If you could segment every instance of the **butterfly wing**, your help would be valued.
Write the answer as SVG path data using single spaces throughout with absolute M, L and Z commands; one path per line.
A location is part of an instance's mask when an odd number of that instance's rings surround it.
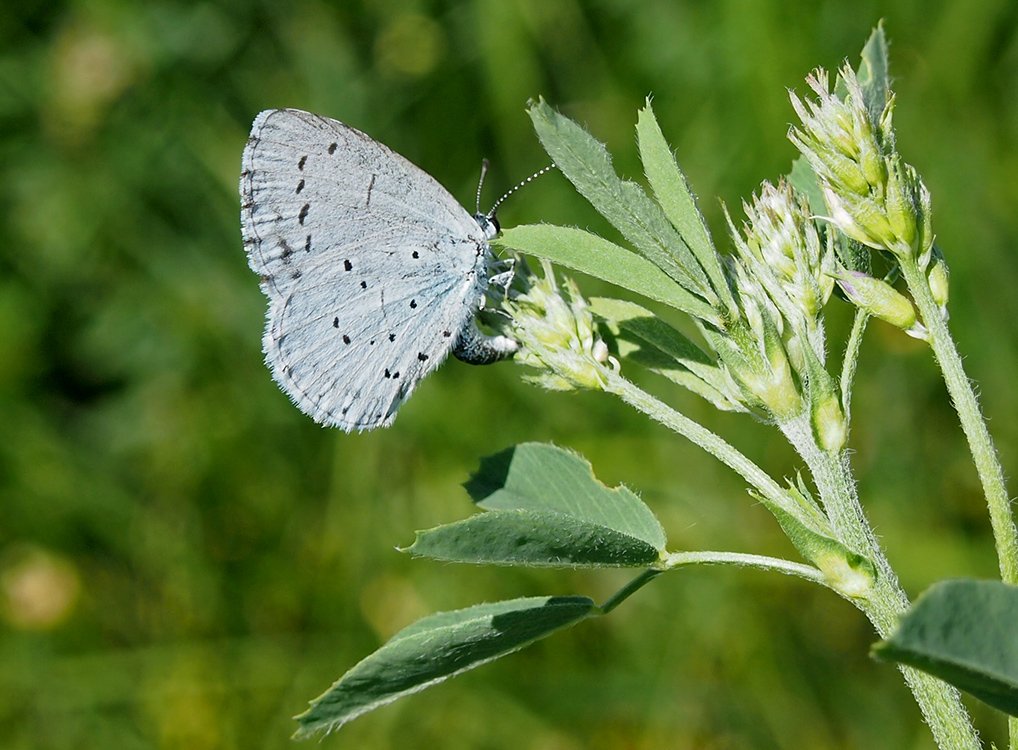
M 257 116 L 244 152 L 241 178 L 242 228 L 250 265 L 259 274 L 270 305 L 263 343 L 267 362 L 277 382 L 303 411 L 319 422 L 354 431 L 387 426 L 420 380 L 440 365 L 476 310 L 486 285 L 487 244 L 477 223 L 438 182 L 404 158 L 359 131 L 337 121 L 297 110 L 270 110 Z

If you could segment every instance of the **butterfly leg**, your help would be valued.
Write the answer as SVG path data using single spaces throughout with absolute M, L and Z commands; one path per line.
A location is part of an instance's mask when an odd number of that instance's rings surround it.
M 452 350 L 453 355 L 458 359 L 469 364 L 483 365 L 493 363 L 510 357 L 518 350 L 519 346 L 516 341 L 502 335 L 490 336 L 485 334 L 478 328 L 475 320 L 471 319 L 461 331 Z

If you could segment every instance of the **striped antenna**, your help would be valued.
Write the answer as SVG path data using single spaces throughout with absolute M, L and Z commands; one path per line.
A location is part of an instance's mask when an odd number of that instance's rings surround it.
M 480 202 L 484 179 L 489 168 L 489 160 L 485 158 L 482 159 L 482 163 L 479 181 L 477 189 L 476 200 L 475 206 L 477 215 L 481 215 L 480 208 Z
M 511 195 L 524 186 L 528 184 L 538 177 L 551 171 L 557 167 L 552 163 L 536 172 L 510 189 L 498 199 L 486 215 L 488 219 L 493 219 L 497 208 Z M 482 177 L 487 168 L 487 159 L 482 164 Z M 478 205 L 479 203 L 479 193 L 478 195 Z

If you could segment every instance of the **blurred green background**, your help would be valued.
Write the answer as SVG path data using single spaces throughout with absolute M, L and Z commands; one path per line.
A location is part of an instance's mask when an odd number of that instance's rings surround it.
M 452 361 L 424 384 L 389 431 L 352 436 L 319 428 L 293 408 L 272 382 L 259 354 L 264 302 L 241 248 L 236 188 L 241 151 L 253 116 L 263 108 L 297 106 L 343 119 L 410 157 L 470 206 L 482 156 L 494 162 L 484 202 L 546 162 L 523 111 L 528 98 L 542 95 L 608 143 L 623 174 L 638 176 L 633 129 L 636 111 L 648 93 L 713 226 L 720 227 L 719 197 L 734 206 L 763 179 L 783 174 L 795 155 L 784 135 L 792 113 L 785 94 L 815 66 L 854 60 L 877 19 L 886 17 L 897 93 L 899 145 L 934 193 L 935 228 L 952 270 L 952 322 L 1007 467 L 1017 468 L 1018 320 L 1018 5 L 1014 2 L 656 2 L 544 0 L 221 2 L 25 1 L 0 8 L 0 748 L 287 748 L 292 714 L 396 630 L 421 615 L 486 600 L 547 593 L 609 594 L 622 575 L 492 570 L 414 561 L 393 550 L 419 529 L 465 516 L 471 509 L 460 484 L 482 456 L 522 440 L 551 440 L 586 454 L 603 480 L 636 488 L 665 520 L 673 548 L 729 549 L 791 556 L 791 547 L 738 479 L 700 452 L 604 396 L 548 394 L 522 384 L 513 364 L 475 369 Z M 931 748 L 932 743 L 897 672 L 866 657 L 873 633 L 858 611 L 826 591 L 774 575 L 706 569 L 661 578 L 612 615 L 356 721 L 324 745 L 373 748 Z M 927 349 L 879 323 L 872 325 L 861 363 L 852 437 L 861 495 L 905 585 L 913 594 L 942 577 L 996 575 L 984 506 L 962 438 Z M 659 391 L 735 443 L 775 476 L 790 475 L 799 465 L 775 433 L 742 417 L 717 414 L 684 393 Z M 602 228 L 602 224 L 557 174 L 515 196 L 500 213 L 503 225 L 543 220 Z M 986 739 L 1002 740 L 1001 720 L 975 704 L 976 719 Z M 845 328 L 846 310 L 836 303 L 833 330 Z

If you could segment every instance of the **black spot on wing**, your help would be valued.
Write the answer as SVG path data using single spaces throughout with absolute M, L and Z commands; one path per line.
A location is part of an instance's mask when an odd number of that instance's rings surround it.
M 300 159 L 297 164 L 297 168 L 302 171 L 303 170 L 308 157 L 305 155 L 300 158 Z
M 347 260 L 344 260 L 344 270 L 349 272 L 350 271 L 351 271 L 353 267 L 351 262 L 349 259 L 345 259 Z
M 303 226 L 306 218 L 308 214 L 310 207 L 310 203 L 305 203 L 298 214 L 298 218 L 299 224 Z
M 337 149 L 338 145 L 336 142 L 334 142 L 330 144 L 328 148 L 328 152 L 330 155 L 334 154 Z
M 305 185 L 305 180 L 301 178 L 297 185 L 295 191 L 296 194 L 300 194 L 303 189 Z

